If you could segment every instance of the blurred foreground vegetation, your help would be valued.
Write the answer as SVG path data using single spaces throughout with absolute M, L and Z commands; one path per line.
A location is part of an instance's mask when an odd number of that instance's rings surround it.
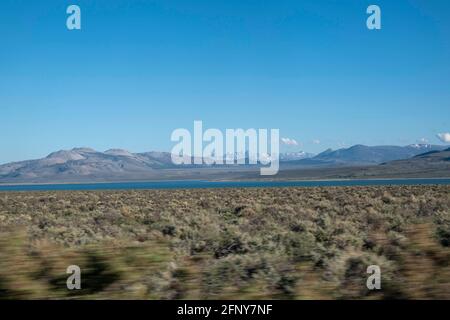
M 394 299 L 450 299 L 450 186 L 404 186 L 376 187 L 277 188 L 115 191 L 27 192 L 0 192 L 0 299 L 110 299 Z M 66 288 L 66 267 L 77 264 L 82 270 L 82 289 L 70 291 Z M 367 265 L 380 265 L 382 273 L 382 289 L 377 291 L 366 289 Z

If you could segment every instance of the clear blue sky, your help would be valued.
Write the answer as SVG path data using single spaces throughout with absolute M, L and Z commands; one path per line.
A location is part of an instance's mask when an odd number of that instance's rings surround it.
M 371 145 L 385 144 L 406 145 L 424 138 L 433 143 L 440 143 L 435 134 L 450 131 L 450 1 L 444 0 L 371 0 L 251 1 L 245 0 L 115 1 L 54 0 L 42 1 L 1 0 L 0 8 L 0 163 L 44 156 L 55 150 L 86 146 L 101 150 L 115 147 L 137 152 L 153 150 L 170 150 L 173 144 L 170 140 L 171 131 L 181 127 L 192 128 L 193 120 L 203 120 L 204 126 L 218 128 L 280 128 L 281 136 L 298 140 L 303 145 L 289 149 L 315 152 L 359 143 Z M 71 4 L 80 5 L 82 12 L 82 31 L 69 31 L 66 27 L 66 7 Z M 369 4 L 378 4 L 382 11 L 382 31 L 369 31 L 366 27 L 366 9 Z

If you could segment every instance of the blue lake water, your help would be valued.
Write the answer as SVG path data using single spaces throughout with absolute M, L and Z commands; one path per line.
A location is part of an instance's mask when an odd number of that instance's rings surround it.
M 439 185 L 450 185 L 450 179 L 381 179 L 377 180 L 331 180 L 309 181 L 197 181 L 166 181 L 134 182 L 103 183 L 81 184 L 47 184 L 25 185 L 0 185 L 0 191 L 43 191 L 66 190 L 123 190 L 146 189 L 186 189 L 209 188 L 253 187 L 308 187 L 331 186 L 366 186 L 389 185 L 428 185 L 432 184 Z

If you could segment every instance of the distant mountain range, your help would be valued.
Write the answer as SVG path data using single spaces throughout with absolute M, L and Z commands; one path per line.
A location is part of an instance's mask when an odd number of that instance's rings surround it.
M 313 157 L 296 161 L 295 165 L 314 166 L 337 166 L 372 165 L 397 160 L 410 158 L 420 154 L 432 151 L 440 151 L 446 149 L 446 146 L 425 144 L 412 144 L 414 145 L 402 146 L 375 146 L 355 145 L 351 147 L 334 150 L 329 149 Z
M 380 164 L 362 165 L 312 165 L 308 166 L 302 165 L 285 165 L 275 178 L 281 180 L 316 180 L 321 179 L 325 180 L 330 179 L 385 179 L 424 178 L 450 178 L 450 147 L 441 151 L 436 150 L 423 153 L 406 159 L 384 162 Z M 262 180 L 255 175 L 257 174 L 244 173 L 234 175 L 233 180 L 246 180 L 255 179 Z
M 102 178 L 109 178 L 113 179 L 127 177 L 134 179 L 138 178 L 144 173 L 148 176 L 153 171 L 159 168 L 166 168 L 172 165 L 170 153 L 160 152 L 151 152 L 134 154 L 125 150 L 117 149 L 113 149 L 103 152 L 99 152 L 89 148 L 75 148 L 71 150 L 63 150 L 52 153 L 42 159 L 24 161 L 11 163 L 0 166 L 0 182 L 5 181 L 17 181 L 21 182 L 25 181 L 53 181 L 77 180 L 82 177 L 89 177 L 95 180 Z
M 450 175 L 450 147 L 441 151 L 431 151 L 421 154 L 417 155 L 412 158 L 392 161 L 388 163 L 383 163 L 379 166 L 385 166 L 403 168 L 410 168 L 432 170 L 437 166 L 441 168 L 444 163 L 448 169 Z
M 205 165 L 189 166 L 176 166 L 172 164 L 170 153 L 166 152 L 131 153 L 121 149 L 111 149 L 104 152 L 99 152 L 89 148 L 75 148 L 71 150 L 62 150 L 49 154 L 46 158 L 16 162 L 0 165 L 0 183 L 8 183 L 89 182 L 162 179 L 169 177 L 181 179 L 188 178 L 207 178 L 210 173 L 215 173 L 215 178 L 239 171 L 252 170 L 247 166 L 209 166 Z M 326 168 L 351 167 L 375 165 L 394 167 L 412 167 L 423 168 L 427 166 L 432 167 L 443 163 L 447 165 L 450 157 L 448 147 L 436 145 L 420 144 L 421 145 L 397 146 L 371 146 L 357 145 L 347 148 L 336 150 L 327 150 L 315 156 L 305 152 L 284 153 L 280 155 L 281 169 L 304 168 Z
M 315 156 L 315 154 L 302 151 L 298 151 L 300 152 L 293 152 L 281 153 L 280 156 L 280 161 L 293 161 L 298 160 L 307 159 L 311 158 Z

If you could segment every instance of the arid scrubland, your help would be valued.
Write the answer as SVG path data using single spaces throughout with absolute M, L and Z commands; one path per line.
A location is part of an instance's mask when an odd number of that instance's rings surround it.
M 432 186 L 213 189 L 121 191 L 19 192 L 0 192 L 0 298 L 179 299 L 316 299 L 383 299 L 450 298 L 450 186 Z M 77 264 L 82 270 L 82 289 L 70 291 L 66 288 L 66 267 Z M 382 274 L 381 290 L 369 291 L 366 286 L 367 265 L 380 265 Z

